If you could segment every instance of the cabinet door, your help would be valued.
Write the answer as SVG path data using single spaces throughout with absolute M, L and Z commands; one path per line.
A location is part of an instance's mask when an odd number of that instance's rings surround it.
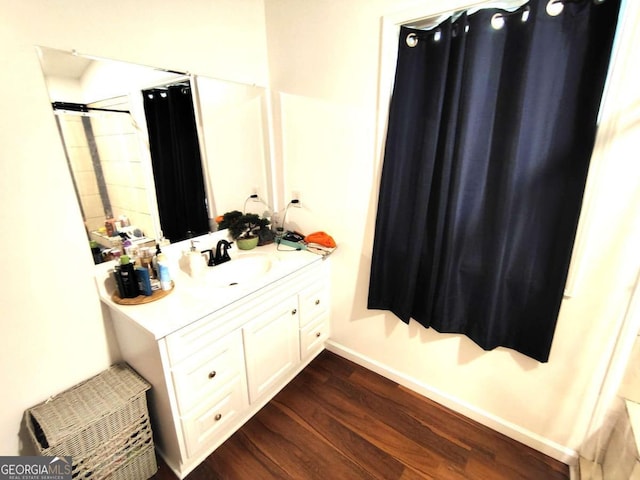
M 250 402 L 254 403 L 283 386 L 283 379 L 290 371 L 296 367 L 299 359 L 298 324 L 298 315 L 297 298 L 293 297 L 284 301 L 276 306 L 261 314 L 243 327 L 243 337 L 245 349 L 245 358 Z

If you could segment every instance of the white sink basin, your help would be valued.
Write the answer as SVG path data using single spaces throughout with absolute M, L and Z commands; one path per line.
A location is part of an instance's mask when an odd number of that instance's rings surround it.
M 206 276 L 206 282 L 216 287 L 221 287 L 232 286 L 258 279 L 270 271 L 272 264 L 272 260 L 270 256 L 265 254 L 244 254 L 225 263 L 213 267 L 209 267 Z

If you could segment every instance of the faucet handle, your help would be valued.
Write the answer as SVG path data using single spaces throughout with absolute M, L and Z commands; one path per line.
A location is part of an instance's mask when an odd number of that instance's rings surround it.
M 227 240 L 221 239 L 223 240 L 219 240 L 216 246 L 216 250 L 214 260 L 214 264 L 217 265 L 231 260 L 230 255 L 229 257 L 228 249 L 231 248 L 231 244 Z
M 197 240 L 190 239 L 190 251 L 196 252 L 195 251 L 197 250 L 195 244 L 200 242 Z
M 208 253 L 208 258 L 207 265 L 210 267 L 215 265 L 214 260 L 214 252 L 211 250 L 213 249 L 208 249 L 201 251 L 201 253 L 202 254 Z

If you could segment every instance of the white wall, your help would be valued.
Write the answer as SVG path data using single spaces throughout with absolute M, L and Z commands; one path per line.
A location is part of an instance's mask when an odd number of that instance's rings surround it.
M 188 3 L 120 0 L 103 2 L 29 0 L 24 2 L 0 0 L 0 36 L 2 67 L 0 74 L 2 114 L 0 128 L 0 251 L 3 255 L 0 300 L 2 311 L 0 322 L 0 384 L 4 393 L 0 415 L 0 455 L 15 455 L 32 451 L 20 438 L 22 415 L 25 409 L 107 367 L 119 354 L 103 320 L 100 303 L 92 280 L 93 264 L 60 141 L 34 46 L 39 45 L 178 70 L 250 83 L 265 84 L 268 77 L 265 39 L 264 8 L 261 0 L 193 0 Z
M 629 83 L 618 86 L 617 93 L 633 95 L 613 102 L 626 110 L 625 137 L 613 135 L 600 144 L 598 152 L 605 159 L 590 186 L 593 202 L 582 235 L 587 239 L 578 259 L 580 278 L 573 297 L 563 303 L 549 362 L 545 365 L 505 348 L 486 353 L 464 336 L 440 334 L 413 323 L 407 326 L 389 313 L 366 310 L 366 303 L 381 161 L 375 154 L 381 17 L 405 10 L 437 12 L 455 6 L 443 0 L 413 2 L 356 0 L 299 2 L 295 0 L 265 0 L 272 88 L 279 93 L 276 108 L 281 122 L 285 201 L 293 189 L 301 192 L 302 209 L 290 209 L 288 219 L 304 231 L 325 230 L 334 236 L 340 247 L 334 254 L 333 271 L 332 348 L 493 427 L 561 459 L 571 462 L 584 437 L 622 315 L 639 265 L 637 214 L 640 210 L 639 169 L 633 145 L 640 135 L 637 121 L 640 103 L 630 86 L 640 80 L 638 72 L 624 71 Z M 613 126 L 621 112 L 617 109 L 604 121 Z

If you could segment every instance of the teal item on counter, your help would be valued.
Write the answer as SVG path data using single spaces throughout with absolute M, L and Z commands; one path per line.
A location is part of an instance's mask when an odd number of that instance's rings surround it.
M 141 294 L 147 296 L 152 296 L 152 290 L 149 273 L 147 269 L 142 267 L 135 267 L 135 273 L 138 285 L 138 289 Z

